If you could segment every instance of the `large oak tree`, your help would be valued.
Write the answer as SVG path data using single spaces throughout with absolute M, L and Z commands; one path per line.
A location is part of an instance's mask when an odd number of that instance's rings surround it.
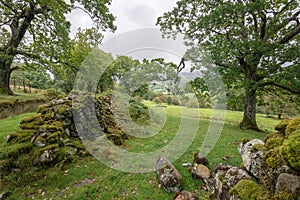
M 300 18 L 299 20 L 300 9 L 299 2 L 295 0 L 215 0 L 209 1 L 205 0 L 180 0 L 172 11 L 166 13 L 158 19 L 158 23 L 161 27 L 162 31 L 167 35 L 175 35 L 179 32 L 183 34 L 200 48 L 204 49 L 207 55 L 211 56 L 212 64 L 219 69 L 224 79 L 228 83 L 240 83 L 245 92 L 244 116 L 240 125 L 244 128 L 258 130 L 256 119 L 256 110 L 257 92 L 267 86 L 272 85 L 287 90 L 291 92 L 300 94 L 299 84 L 300 70 L 300 49 L 299 45 L 300 39 Z
M 0 51 L 0 93 L 13 95 L 13 93 L 9 87 L 10 75 L 15 68 L 11 64 L 17 59 L 26 62 L 34 63 L 46 66 L 58 64 L 64 61 L 63 57 L 65 53 L 70 50 L 70 40 L 69 36 L 71 23 L 66 19 L 66 14 L 71 12 L 74 9 L 80 9 L 87 13 L 95 23 L 95 27 L 101 30 L 109 29 L 113 30 L 117 27 L 113 26 L 114 16 L 110 14 L 107 6 L 111 3 L 111 0 L 72 0 L 68 1 L 62 0 L 0 0 Z

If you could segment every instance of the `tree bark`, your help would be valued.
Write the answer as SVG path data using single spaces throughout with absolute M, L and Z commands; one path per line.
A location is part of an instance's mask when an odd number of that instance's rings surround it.
M 12 90 L 10 88 L 10 79 L 11 71 L 10 69 L 11 65 L 11 61 L 7 62 L 6 61 L 8 60 L 3 60 L 1 61 L 0 62 L 0 94 L 12 95 L 14 94 Z
M 240 123 L 240 127 L 243 129 L 251 129 L 257 131 L 259 131 L 259 129 L 256 122 L 256 91 L 251 84 L 250 86 L 245 88 L 245 98 L 244 113 L 242 122 Z

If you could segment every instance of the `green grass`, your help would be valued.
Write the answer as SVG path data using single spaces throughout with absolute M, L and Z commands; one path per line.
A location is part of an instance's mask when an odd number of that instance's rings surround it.
M 13 90 L 13 91 L 15 95 L 11 96 L 12 95 L 1 95 L 0 93 L 0 102 L 5 102 L 19 100 L 20 102 L 20 100 L 37 99 L 43 98 L 45 97 L 43 93 L 44 92 L 37 91 L 33 89 L 32 93 L 28 93 L 20 92 L 17 90 Z
M 4 119 L 0 119 L 0 147 L 3 146 L 5 140 L 4 137 L 8 135 L 8 134 L 17 130 L 20 130 L 19 126 L 21 119 L 22 119 L 29 116 L 33 115 L 35 113 L 25 113 L 27 114 L 23 114 L 13 117 Z
M 166 193 L 163 189 L 158 187 L 158 183 L 154 172 L 141 174 L 134 174 L 117 171 L 106 166 L 94 158 L 89 157 L 81 159 L 79 158 L 72 163 L 49 169 L 34 168 L 18 173 L 12 173 L 1 180 L 0 185 L 0 193 L 6 191 L 12 192 L 8 199 L 25 199 L 29 198 L 40 199 L 129 199 L 143 199 L 156 200 L 173 199 L 174 195 Z M 210 163 L 209 165 L 211 169 L 218 163 L 227 163 L 237 166 L 241 166 L 241 159 L 237 150 L 237 145 L 245 138 L 251 139 L 256 138 L 263 139 L 267 133 L 265 132 L 243 131 L 237 126 L 243 113 L 227 111 L 226 116 L 226 122 L 224 126 L 219 140 L 207 157 Z M 177 106 L 167 106 L 167 119 L 166 123 L 160 132 L 156 135 L 147 139 L 137 138 L 130 139 L 123 147 L 132 152 L 150 152 L 161 148 L 170 142 L 174 137 L 180 125 L 180 116 L 181 108 Z M 200 125 L 197 130 L 197 134 L 190 147 L 173 163 L 183 176 L 183 189 L 191 191 L 198 190 L 201 194 L 202 199 L 205 199 L 206 193 L 200 189 L 202 182 L 192 178 L 187 168 L 182 167 L 182 163 L 193 161 L 193 153 L 199 150 L 206 134 L 210 121 L 210 109 L 200 109 Z M 10 132 L 16 130 L 21 118 L 31 115 L 31 113 L 4 120 L 0 120 L 0 143 L 4 142 L 3 137 Z M 264 129 L 271 130 L 278 121 L 258 115 L 258 122 Z M 199 119 L 193 109 L 183 108 L 187 111 L 184 117 L 191 121 Z M 75 185 L 81 182 L 85 177 L 95 181 L 94 183 L 84 185 L 77 187 Z M 223 160 L 224 155 L 228 157 L 228 160 Z

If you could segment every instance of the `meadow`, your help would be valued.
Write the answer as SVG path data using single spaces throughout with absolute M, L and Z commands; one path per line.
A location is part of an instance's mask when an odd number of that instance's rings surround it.
M 93 157 L 78 158 L 73 161 L 73 162 L 51 168 L 32 168 L 19 172 L 12 173 L 7 176 L 1 176 L 0 185 L 0 194 L 3 192 L 11 192 L 7 199 L 106 199 L 147 199 L 151 200 L 162 199 L 173 199 L 174 195 L 166 193 L 159 185 L 154 172 L 144 173 L 128 173 L 115 170 L 105 165 Z M 181 124 L 182 117 L 188 121 L 199 120 L 199 125 L 194 139 L 189 147 L 182 155 L 178 155 L 178 159 L 173 163 L 183 177 L 183 190 L 200 193 L 200 199 L 207 199 L 208 193 L 202 189 L 203 182 L 192 178 L 187 167 L 183 167 L 182 164 L 193 161 L 193 153 L 199 151 L 209 127 L 212 109 L 199 109 L 165 105 L 164 108 L 167 114 L 166 121 L 162 129 L 154 136 L 147 138 L 140 138 L 132 137 L 121 147 L 128 151 L 142 153 L 154 151 L 163 147 L 168 144 L 175 136 Z M 206 157 L 209 161 L 209 166 L 212 172 L 215 166 L 220 163 L 225 163 L 237 166 L 240 166 L 242 162 L 237 149 L 239 143 L 246 138 L 251 139 L 255 138 L 262 139 L 267 135 L 280 120 L 272 118 L 267 118 L 263 115 L 257 114 L 257 120 L 260 127 L 263 131 L 257 132 L 249 130 L 245 131 L 241 130 L 238 125 L 243 113 L 241 112 L 226 111 L 226 119 L 219 139 L 216 144 Z M 21 119 L 34 113 L 28 113 L 9 118 L 0 120 L 0 151 L 5 145 L 4 137 L 11 132 L 17 130 Z M 149 106 L 156 106 L 151 102 L 145 102 Z M 183 108 L 185 115 L 181 116 L 182 110 Z

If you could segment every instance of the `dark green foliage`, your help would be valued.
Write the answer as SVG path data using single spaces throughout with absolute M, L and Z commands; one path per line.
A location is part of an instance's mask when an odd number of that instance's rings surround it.
M 240 127 L 247 129 L 259 130 L 256 121 L 256 108 L 257 96 L 269 86 L 282 89 L 291 93 L 300 94 L 299 88 L 300 84 L 299 56 L 300 54 L 299 41 L 300 26 L 298 18 L 300 14 L 296 12 L 299 7 L 299 1 L 222 1 L 214 0 L 210 1 L 202 0 L 181 0 L 176 2 L 176 6 L 170 11 L 165 13 L 157 19 L 157 23 L 165 35 L 170 37 L 175 36 L 179 33 L 183 34 L 186 39 L 190 41 L 191 48 L 186 57 L 192 61 L 197 69 L 201 69 L 205 68 L 204 73 L 207 78 L 211 78 L 215 76 L 215 69 L 217 69 L 228 88 L 235 87 L 243 89 L 245 99 L 243 109 L 245 113 L 242 121 Z M 229 105 L 234 109 L 239 109 L 240 105 Z M 282 65 L 288 63 L 288 67 Z
M 139 99 L 135 98 L 131 98 L 129 102 L 129 111 L 130 115 L 133 120 L 133 121 L 145 123 L 149 122 L 150 118 L 149 113 L 149 108 L 140 101 Z

